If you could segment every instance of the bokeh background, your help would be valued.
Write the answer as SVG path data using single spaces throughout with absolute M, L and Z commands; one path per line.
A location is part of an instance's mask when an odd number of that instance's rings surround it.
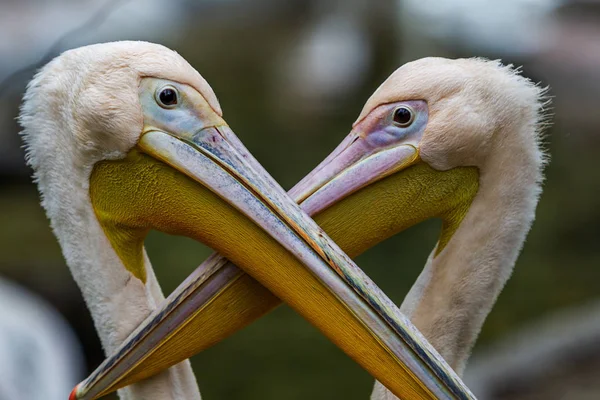
M 600 0 L 441 0 L 289 0 L 170 0 L 93 1 L 89 0 L 0 0 L 0 278 L 7 282 L 0 287 L 0 399 L 65 399 L 67 388 L 60 394 L 35 395 L 36 375 L 59 386 L 84 377 L 104 359 L 92 322 L 51 232 L 23 156 L 16 118 L 24 87 L 37 67 L 67 49 L 97 42 L 127 39 L 156 41 L 178 51 L 209 81 L 219 98 L 229 123 L 248 148 L 283 186 L 289 188 L 314 167 L 345 136 L 368 96 L 399 64 L 425 56 L 464 57 L 481 56 L 523 66 L 524 75 L 551 87 L 554 117 L 546 142 L 552 159 L 533 228 L 511 278 L 484 326 L 465 378 L 477 395 L 490 399 L 600 399 L 600 211 Z M 260 321 L 191 359 L 205 399 L 368 399 L 373 379 L 287 306 L 282 306 Z M 430 220 L 379 245 L 357 259 L 358 263 L 398 305 L 416 278 L 436 240 L 440 223 Z M 165 293 L 174 289 L 211 251 L 188 239 L 152 233 L 145 244 Z M 41 345 L 38 336 L 57 335 L 62 345 Z M 41 323 L 54 315 L 67 321 L 52 329 Z M 10 397 L 10 386 L 30 388 Z M 37 296 L 22 303 L 14 299 Z

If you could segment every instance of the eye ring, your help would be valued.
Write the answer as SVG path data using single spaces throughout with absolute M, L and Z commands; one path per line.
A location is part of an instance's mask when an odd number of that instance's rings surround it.
M 415 114 L 412 108 L 405 105 L 403 105 L 396 108 L 393 112 L 392 116 L 392 120 L 394 124 L 400 127 L 407 127 L 411 125 L 415 118 Z
M 156 91 L 155 95 L 155 99 L 160 106 L 167 109 L 174 108 L 179 102 L 179 94 L 176 88 L 170 85 L 168 85 L 163 87 Z

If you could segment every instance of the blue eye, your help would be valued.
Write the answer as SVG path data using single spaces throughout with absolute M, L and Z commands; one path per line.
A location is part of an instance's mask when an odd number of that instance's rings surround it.
M 401 127 L 407 127 L 413 122 L 414 118 L 414 114 L 410 107 L 402 106 L 395 109 L 393 115 L 393 120 L 395 124 Z

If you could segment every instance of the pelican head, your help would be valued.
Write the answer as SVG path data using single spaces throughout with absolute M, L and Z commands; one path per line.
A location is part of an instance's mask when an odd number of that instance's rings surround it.
M 543 91 L 509 67 L 503 66 L 497 62 L 478 59 L 463 59 L 425 58 L 402 65 L 369 98 L 354 125 L 352 131 L 333 153 L 295 187 L 290 194 L 305 202 L 302 207 L 310 213 L 321 210 L 363 187 L 397 172 L 406 171 L 409 166 L 423 164 L 437 171 L 447 171 L 460 167 L 475 167 L 479 174 L 485 174 L 497 154 L 505 154 L 505 146 L 518 146 L 531 157 L 541 171 L 544 158 L 539 148 L 538 124 L 541 108 L 540 97 Z M 327 191 L 329 195 L 311 196 L 318 191 Z M 479 181 L 478 175 L 466 179 Z
M 224 120 L 216 96 L 204 79 L 178 54 L 161 46 L 142 42 L 123 42 L 95 45 L 68 51 L 45 66 L 28 86 L 21 115 L 28 162 L 34 170 L 43 203 L 68 264 L 85 297 L 106 352 L 115 351 L 131 332 L 138 339 L 146 337 L 143 329 L 134 328 L 164 300 L 143 247 L 144 238 L 151 229 L 191 237 L 214 248 L 257 280 L 243 279 L 234 273 L 225 288 L 241 289 L 263 285 L 324 332 L 336 344 L 378 378 L 395 388 L 395 393 L 449 393 L 444 383 L 432 377 L 432 366 L 418 354 L 435 354 L 389 301 L 306 214 L 283 191 L 244 148 Z M 200 397 L 187 362 L 129 388 L 128 398 L 160 399 Z M 201 339 L 213 343 L 256 318 L 258 313 L 238 314 L 245 299 L 222 297 L 204 312 Z M 73 391 L 72 399 L 94 399 L 132 382 L 118 379 L 121 369 L 130 370 L 138 364 L 109 363 Z M 173 363 L 156 363 L 145 367 L 137 379 L 149 377 Z M 167 354 L 169 360 L 186 358 L 184 344 Z M 406 363 L 428 382 L 423 386 L 407 368 Z M 227 326 L 210 323 L 226 314 Z M 169 307 L 182 305 L 176 300 Z
M 143 152 L 158 160 L 159 144 L 154 141 L 192 144 L 191 135 L 199 132 L 217 134 L 219 129 L 226 129 L 219 103 L 207 82 L 178 54 L 162 46 L 141 42 L 121 42 L 95 45 L 68 51 L 45 66 L 29 84 L 22 109 L 21 120 L 27 151 L 27 160 L 33 169 L 42 197 L 42 202 L 69 261 L 72 245 L 86 235 L 89 228 L 80 210 L 91 206 L 98 221 L 129 272 L 143 283 L 148 277 L 139 245 L 133 254 L 125 254 L 122 232 L 113 231 L 115 225 L 128 225 L 125 220 L 139 213 L 132 188 L 152 184 L 143 181 L 152 177 L 156 186 L 173 184 L 175 180 L 163 178 L 162 163 L 153 162 Z M 101 179 L 105 169 L 118 170 L 117 165 L 101 164 L 110 160 L 118 160 L 128 165 L 145 164 L 148 173 L 119 180 L 119 175 L 113 173 L 114 182 Z M 153 199 L 153 192 L 142 193 L 145 208 L 155 211 L 161 207 L 160 199 Z M 80 284 L 103 285 L 102 281 L 87 281 Z M 174 169 L 176 161 L 167 161 Z

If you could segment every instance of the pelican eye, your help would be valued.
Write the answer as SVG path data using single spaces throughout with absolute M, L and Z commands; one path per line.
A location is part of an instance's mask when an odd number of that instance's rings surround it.
M 413 122 L 414 118 L 414 114 L 410 107 L 402 106 L 395 109 L 393 115 L 393 122 L 397 125 L 401 127 L 407 127 Z
M 178 104 L 178 92 L 174 87 L 168 86 L 161 89 L 157 92 L 156 98 L 160 106 L 166 108 L 171 108 Z

